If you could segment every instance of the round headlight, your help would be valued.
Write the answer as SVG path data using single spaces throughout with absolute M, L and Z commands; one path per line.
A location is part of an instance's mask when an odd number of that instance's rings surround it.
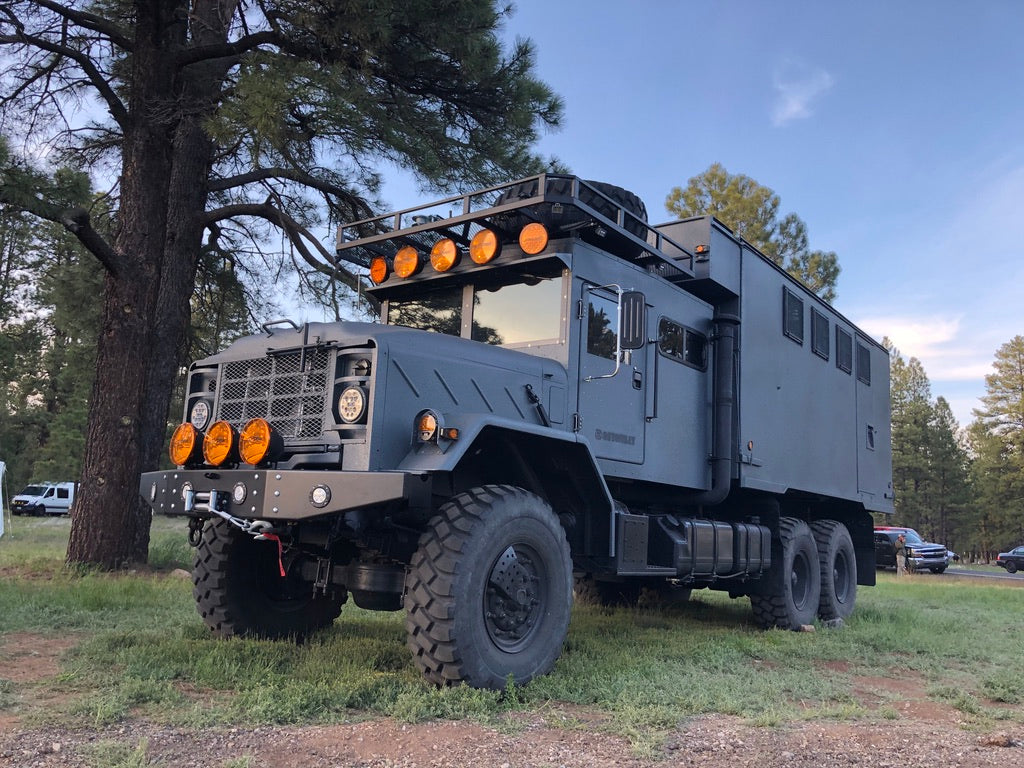
M 189 416 L 189 421 L 196 429 L 201 431 L 206 427 L 210 420 L 211 410 L 209 402 L 205 400 L 198 400 L 192 406 Z
M 366 411 L 367 399 L 365 390 L 358 386 L 348 386 L 342 392 L 338 400 L 338 414 L 342 421 L 349 424 L 355 423 L 361 420 L 364 416 Z

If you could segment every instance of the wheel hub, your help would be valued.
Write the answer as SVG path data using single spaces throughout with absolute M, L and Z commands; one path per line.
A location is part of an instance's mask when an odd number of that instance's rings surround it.
M 526 548 L 510 546 L 499 557 L 491 569 L 484 598 L 484 610 L 485 626 L 493 642 L 505 651 L 512 651 L 530 634 L 543 614 L 543 605 L 538 587 L 540 580 L 535 562 Z

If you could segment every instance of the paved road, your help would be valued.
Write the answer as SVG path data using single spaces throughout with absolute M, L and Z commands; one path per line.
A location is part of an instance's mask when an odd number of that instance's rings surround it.
M 961 576 L 975 578 L 981 578 L 1006 582 L 1020 582 L 1024 585 L 1024 572 L 1019 571 L 1014 574 L 1009 574 L 1004 571 L 1000 572 L 987 571 L 983 570 L 974 570 L 969 567 L 961 567 L 951 568 L 946 571 L 944 575 Z

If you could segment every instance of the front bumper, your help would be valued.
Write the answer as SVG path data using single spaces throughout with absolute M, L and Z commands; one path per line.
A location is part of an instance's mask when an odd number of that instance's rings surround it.
M 945 556 L 938 557 L 930 556 L 917 556 L 913 555 L 908 558 L 910 567 L 916 570 L 922 570 L 934 568 L 945 568 L 948 564 L 948 558 Z
M 302 470 L 178 470 L 143 473 L 140 479 L 140 494 L 150 505 L 154 513 L 171 516 L 208 517 L 213 514 L 212 507 L 240 518 L 280 521 L 301 520 L 394 502 L 403 502 L 410 507 L 429 506 L 431 485 L 428 474 L 403 472 L 369 472 Z

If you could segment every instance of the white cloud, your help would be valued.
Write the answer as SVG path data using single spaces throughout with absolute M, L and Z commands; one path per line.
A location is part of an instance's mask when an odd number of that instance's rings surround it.
M 827 71 L 820 69 L 813 69 L 797 62 L 787 61 L 777 68 L 773 77 L 773 87 L 776 93 L 771 112 L 773 126 L 780 127 L 794 120 L 809 118 L 812 113 L 812 103 L 831 88 L 835 80 Z

